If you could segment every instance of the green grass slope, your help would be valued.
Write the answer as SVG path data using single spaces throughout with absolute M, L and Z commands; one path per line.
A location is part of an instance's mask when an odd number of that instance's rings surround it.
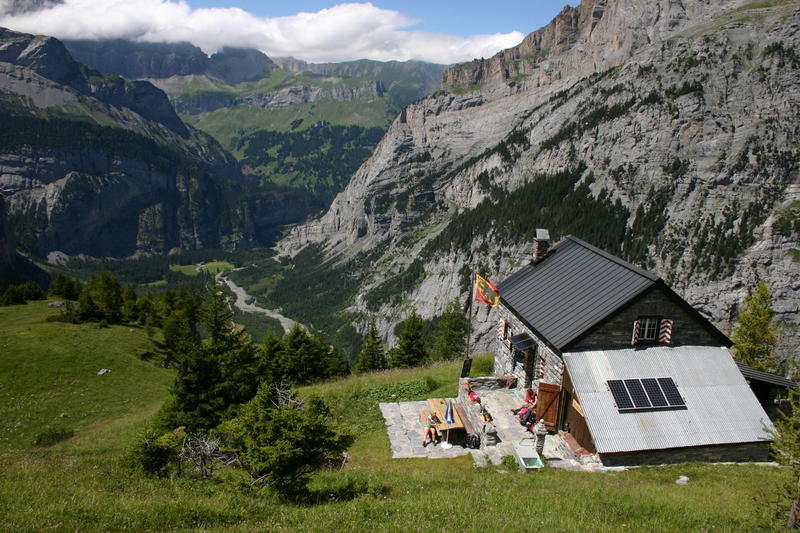
M 119 326 L 99 328 L 97 324 L 72 324 L 44 321 L 46 316 L 57 314 L 59 310 L 49 309 L 46 302 L 40 301 L 21 306 L 0 307 L 0 438 L 0 453 L 31 448 L 36 435 L 49 428 L 74 429 L 78 434 L 96 424 L 100 424 L 163 402 L 172 379 L 170 372 L 140 359 L 139 355 L 151 350 L 152 344 L 142 329 Z M 103 367 L 112 371 L 104 376 L 95 375 Z
M 125 474 L 118 461 L 126 445 L 165 398 L 168 373 L 139 362 L 135 352 L 148 346 L 141 332 L 115 327 L 101 330 L 88 326 L 41 323 L 46 307 L 39 303 L 0 310 L 2 400 L 0 407 L 5 439 L 0 442 L 0 507 L 3 511 L 3 528 L 15 531 L 152 531 L 175 530 L 246 531 L 482 531 L 736 531 L 769 530 L 781 526 L 771 506 L 784 473 L 776 468 L 751 465 L 680 465 L 606 474 L 574 473 L 551 468 L 529 473 L 474 467 L 470 456 L 447 460 L 391 459 L 387 434 L 377 403 L 455 395 L 460 363 L 448 363 L 420 369 L 394 370 L 347 378 L 302 389 L 301 394 L 322 394 L 332 406 L 334 421 L 352 427 L 357 436 L 347 464 L 318 474 L 311 484 L 316 500 L 302 507 L 278 501 L 268 490 L 256 491 L 238 470 L 218 469 L 212 479 L 151 479 Z M 80 421 L 75 437 L 48 449 L 29 448 L 33 433 L 52 423 L 62 410 Z M 73 381 L 83 382 L 82 393 L 64 394 L 45 406 L 37 400 Z M 484 356 L 474 366 L 475 374 L 488 373 L 492 360 Z M 686 487 L 673 483 L 679 474 L 691 478 Z M 99 378 L 93 372 L 104 365 L 113 373 Z M 24 420 L 13 405 L 26 406 Z M 17 428 L 6 434 L 9 424 Z

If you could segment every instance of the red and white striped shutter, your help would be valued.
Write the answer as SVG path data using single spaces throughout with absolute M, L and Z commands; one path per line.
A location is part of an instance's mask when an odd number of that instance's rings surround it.
M 545 362 L 544 358 L 540 358 L 539 371 L 539 377 L 543 379 L 545 372 Z
M 659 343 L 671 343 L 672 336 L 673 332 L 673 320 L 667 319 L 663 319 L 660 321 L 659 334 Z
M 633 325 L 633 331 L 631 344 L 635 346 L 638 342 L 640 334 L 641 323 L 640 320 L 636 320 Z
M 505 320 L 500 320 L 498 326 L 498 339 L 502 341 L 506 339 L 506 332 L 507 324 Z

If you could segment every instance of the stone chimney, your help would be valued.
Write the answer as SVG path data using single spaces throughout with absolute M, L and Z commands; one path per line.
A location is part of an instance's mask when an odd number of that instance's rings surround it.
M 537 262 L 545 258 L 548 253 L 550 244 L 550 238 L 548 230 L 544 229 L 536 229 L 536 235 L 533 246 L 533 262 Z

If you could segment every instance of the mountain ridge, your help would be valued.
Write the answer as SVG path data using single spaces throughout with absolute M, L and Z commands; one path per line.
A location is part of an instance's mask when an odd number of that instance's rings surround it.
M 393 327 L 414 305 L 423 316 L 432 317 L 467 289 L 470 270 L 502 279 L 527 261 L 531 227 L 548 227 L 555 238 L 570 232 L 656 272 L 724 330 L 729 327 L 746 292 L 759 279 L 767 280 L 776 298 L 775 308 L 786 327 L 781 349 L 788 352 L 799 337 L 800 281 L 791 250 L 800 250 L 797 233 L 776 229 L 775 223 L 797 196 L 799 152 L 792 140 L 799 103 L 798 2 L 743 7 L 734 2 L 654 2 L 645 20 L 652 25 L 651 10 L 710 8 L 696 23 L 678 16 L 663 18 L 653 43 L 599 72 L 590 60 L 573 61 L 576 51 L 547 60 L 565 68 L 540 77 L 476 77 L 408 106 L 394 122 L 370 159 L 358 170 L 324 215 L 294 228 L 278 246 L 282 253 L 294 254 L 308 244 L 323 248 L 331 264 L 346 265 L 360 255 L 368 257 L 369 271 L 352 269 L 359 289 L 349 308 L 355 316 L 374 316 L 385 338 L 393 339 Z M 476 309 L 476 349 L 487 349 L 492 338 L 490 312 Z M 502 61 L 505 53 L 449 70 L 470 72 Z M 561 22 L 602 3 L 587 1 L 559 15 Z M 609 9 L 644 3 L 622 0 L 603 4 Z M 597 38 L 604 19 L 610 33 L 614 18 L 606 16 L 593 27 Z M 643 19 L 632 18 L 627 23 L 648 33 Z M 393 296 L 384 305 L 369 297 L 371 293 Z M 625 58 L 631 49 L 611 44 Z M 585 56 L 602 55 L 606 48 L 600 47 Z M 581 28 L 592 28 L 591 20 L 584 17 Z M 555 193 L 549 205 L 539 200 Z M 527 208 L 516 200 L 525 197 L 529 203 Z M 516 220 L 502 213 L 517 212 Z

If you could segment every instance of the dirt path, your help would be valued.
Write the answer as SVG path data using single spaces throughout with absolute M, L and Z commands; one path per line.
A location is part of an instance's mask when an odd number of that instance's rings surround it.
M 216 275 L 217 281 L 224 283 L 236 296 L 235 306 L 242 311 L 250 313 L 258 313 L 263 314 L 278 320 L 286 333 L 292 329 L 297 322 L 273 310 L 265 309 L 254 304 L 246 302 L 251 298 L 246 291 L 231 280 L 223 276 L 221 272 Z

